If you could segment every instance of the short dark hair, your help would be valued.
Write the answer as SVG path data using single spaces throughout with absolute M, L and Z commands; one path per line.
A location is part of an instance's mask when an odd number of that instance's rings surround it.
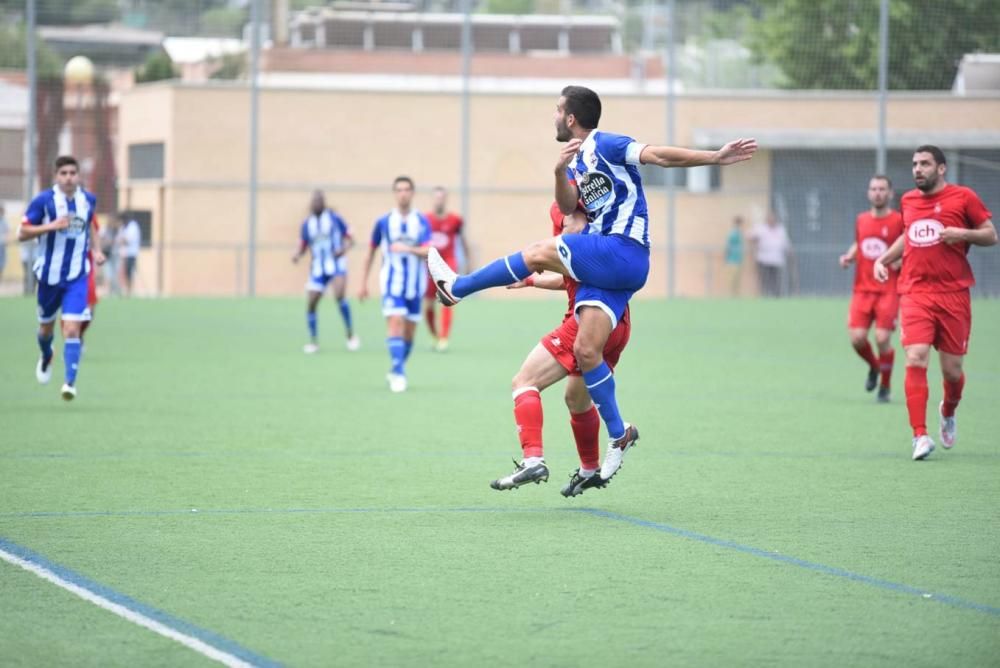
M 572 114 L 580 126 L 585 129 L 590 130 L 597 128 L 600 120 L 602 109 L 600 98 L 593 90 L 582 86 L 569 85 L 560 92 L 565 99 L 564 109 L 567 114 Z
M 870 180 L 881 180 L 885 181 L 891 191 L 893 185 L 891 179 L 887 175 L 878 173 L 872 176 Z
M 947 164 L 946 158 L 944 152 L 938 147 L 934 145 L 921 145 L 915 149 L 915 153 L 927 152 L 931 154 L 937 164 Z
M 55 170 L 57 171 L 63 167 L 69 165 L 75 166 L 79 172 L 79 165 L 77 161 L 74 157 L 68 155 L 58 156 L 55 162 Z
M 398 184 L 403 182 L 408 183 L 411 189 L 415 189 L 415 185 L 413 181 L 410 177 L 403 175 L 396 177 L 393 182 L 393 188 L 395 188 Z

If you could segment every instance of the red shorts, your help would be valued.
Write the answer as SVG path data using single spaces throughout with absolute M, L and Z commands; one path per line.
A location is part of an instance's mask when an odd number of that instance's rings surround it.
M 541 339 L 541 344 L 571 376 L 578 376 L 582 375 L 576 361 L 573 349 L 578 330 L 578 323 L 574 317 L 569 317 L 559 326 Z M 609 337 L 603 351 L 603 356 L 609 367 L 614 369 L 620 357 L 630 338 L 631 327 L 629 321 L 620 321 Z
M 430 299 L 436 299 L 437 293 L 433 280 L 428 272 L 427 280 L 427 284 L 425 292 L 425 298 Z M 455 257 L 441 256 L 445 261 L 453 270 L 457 271 L 457 261 Z
M 954 292 L 930 293 L 912 293 L 903 295 L 901 299 L 901 340 L 903 347 L 918 344 L 931 344 L 939 351 L 956 355 L 965 355 L 968 350 L 968 344 L 971 331 L 971 309 L 970 294 L 968 290 Z
M 886 292 L 858 291 L 853 293 L 849 309 L 848 326 L 853 329 L 858 328 L 867 330 L 874 321 L 876 328 L 891 331 L 895 329 L 899 310 L 899 296 L 895 291 Z

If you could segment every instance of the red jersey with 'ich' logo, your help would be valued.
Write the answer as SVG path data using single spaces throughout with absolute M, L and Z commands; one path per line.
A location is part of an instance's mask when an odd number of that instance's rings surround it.
M 856 236 L 857 252 L 854 292 L 895 292 L 898 272 L 891 270 L 889 279 L 883 284 L 874 278 L 874 263 L 896 240 L 903 232 L 903 217 L 898 211 L 890 210 L 885 216 L 875 217 L 868 211 L 859 214 L 856 219 Z
M 976 228 L 993 217 L 974 191 L 964 186 L 949 184 L 933 195 L 926 195 L 918 189 L 911 190 L 901 198 L 901 207 L 905 229 L 905 242 L 902 268 L 898 283 L 898 293 L 955 292 L 967 289 L 976 282 L 967 259 L 968 243 L 945 244 L 941 239 L 941 232 L 946 227 Z

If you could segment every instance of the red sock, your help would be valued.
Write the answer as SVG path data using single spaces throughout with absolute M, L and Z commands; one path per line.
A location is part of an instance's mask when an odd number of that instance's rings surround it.
M 929 394 L 929 390 L 927 382 L 927 369 L 923 367 L 907 366 L 904 386 L 909 420 L 915 437 L 927 435 L 926 420 L 926 406 Z
M 964 372 L 958 381 L 952 381 L 944 380 L 944 396 L 942 410 L 943 417 L 953 417 L 962 396 L 962 392 L 965 382 Z
M 600 467 L 600 416 L 596 407 L 592 405 L 588 411 L 578 414 L 571 413 L 571 424 L 581 465 L 585 469 L 594 470 Z
M 871 369 L 877 369 L 879 366 L 879 362 L 874 353 L 869 341 L 866 339 L 861 342 L 852 345 L 859 356 L 866 361 Z
M 879 362 L 881 373 L 881 386 L 885 388 L 889 388 L 894 361 L 894 349 L 890 348 L 879 356 Z
M 442 324 L 441 337 L 444 339 L 448 339 L 450 334 L 453 316 L 453 308 L 442 308 L 441 320 Z
M 438 335 L 436 330 L 435 317 L 435 309 L 433 305 L 425 307 L 424 313 L 425 319 L 431 334 L 436 339 Z
M 533 387 L 515 389 L 514 396 L 514 416 L 524 457 L 543 457 L 542 437 L 543 413 L 539 391 Z

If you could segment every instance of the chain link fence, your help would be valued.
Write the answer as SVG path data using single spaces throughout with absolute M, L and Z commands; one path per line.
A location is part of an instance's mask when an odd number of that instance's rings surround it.
M 782 274 L 782 294 L 845 295 L 852 277 L 837 266 L 837 257 L 852 243 L 854 215 L 866 208 L 866 182 L 878 170 L 890 174 L 899 195 L 911 187 L 909 160 L 917 144 L 936 143 L 949 155 L 949 180 L 975 188 L 992 212 L 1000 208 L 1000 15 L 984 0 L 932 5 L 911 0 L 651 0 L 645 3 L 592 0 L 447 0 L 416 2 L 264 0 L 120 0 L 78 4 L 0 0 L 5 25 L 0 45 L 0 192 L 6 223 L 0 293 L 21 292 L 23 271 L 14 233 L 26 200 L 50 183 L 54 156 L 72 152 L 81 162 L 84 182 L 98 197 L 106 250 L 117 251 L 116 231 L 121 221 L 137 220 L 143 233 L 135 290 L 141 294 L 182 295 L 291 294 L 300 290 L 305 276 L 288 261 L 312 191 L 322 189 L 364 245 L 373 221 L 391 207 L 390 183 L 400 173 L 417 180 L 419 208 L 429 207 L 431 186 L 447 187 L 451 207 L 463 213 L 474 265 L 545 235 L 556 152 L 551 116 L 560 88 L 572 82 L 591 86 L 603 96 L 603 127 L 648 142 L 712 148 L 740 135 L 755 134 L 763 147 L 753 164 L 724 169 L 644 170 L 655 256 L 647 296 L 755 296 L 758 276 L 748 239 L 771 213 L 785 225 L 794 251 Z M 978 295 L 1000 296 L 1000 251 L 972 249 Z M 117 292 L 122 273 L 116 263 L 101 275 L 104 292 Z M 353 252 L 355 277 L 362 253 Z

